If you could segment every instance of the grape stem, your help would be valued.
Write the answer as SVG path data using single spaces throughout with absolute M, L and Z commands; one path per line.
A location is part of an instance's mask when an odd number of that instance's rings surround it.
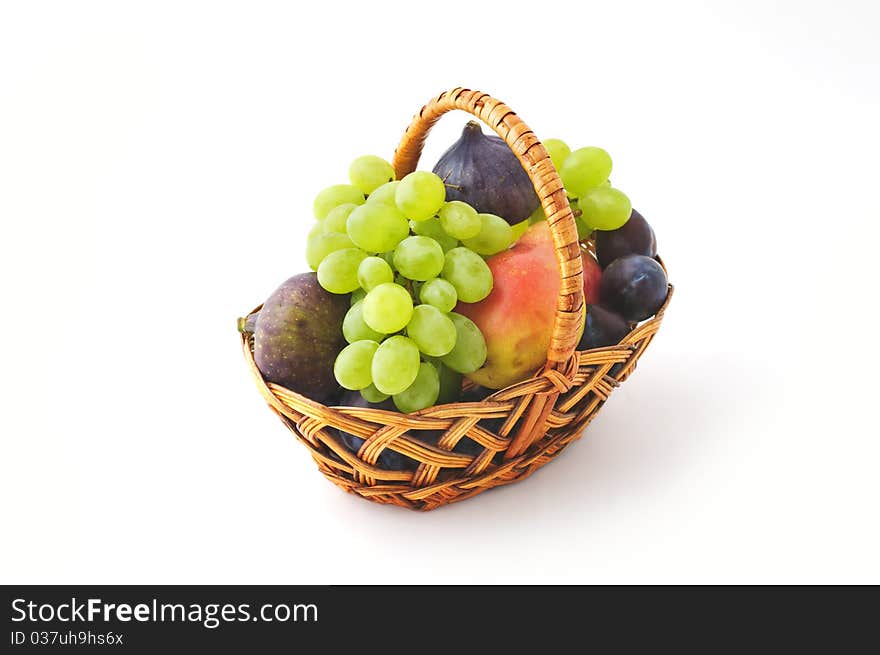
M 447 180 L 452 171 L 448 171 L 445 177 L 442 179 L 444 186 L 452 188 L 461 191 L 462 187 L 460 185 L 456 185 L 448 183 L 447 184 Z

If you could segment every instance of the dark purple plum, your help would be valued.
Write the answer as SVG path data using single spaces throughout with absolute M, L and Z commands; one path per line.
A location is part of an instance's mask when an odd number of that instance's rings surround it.
M 641 321 L 655 314 L 665 301 L 668 284 L 666 274 L 658 262 L 648 256 L 638 255 L 628 255 L 616 259 L 604 270 L 600 286 L 600 301 L 602 305 L 617 312 L 627 321 Z
M 588 305 L 587 310 L 584 331 L 577 350 L 585 350 L 614 345 L 620 342 L 630 331 L 629 325 L 625 319 L 618 314 L 599 305 Z
M 642 255 L 653 258 L 657 253 L 657 246 L 654 231 L 641 214 L 633 208 L 630 218 L 620 229 L 608 231 L 596 231 L 596 251 L 598 262 L 603 269 L 620 257 L 632 254 Z
M 418 467 L 418 462 L 387 447 L 378 458 L 376 462 L 376 466 L 383 469 L 396 471 L 413 470 Z M 397 411 L 390 398 L 380 403 L 371 403 L 365 400 L 359 391 L 346 391 L 339 401 L 339 405 L 350 407 L 366 407 L 391 411 Z M 342 430 L 336 429 L 337 434 L 347 449 L 354 454 L 358 453 L 365 440 Z
M 483 452 L 483 447 L 468 437 L 462 437 L 453 449 L 453 453 L 475 456 Z M 429 430 L 425 431 L 414 432 L 413 436 L 423 442 L 436 447 L 443 434 L 442 431 Z
M 446 201 L 460 200 L 467 203 L 482 213 L 490 213 L 499 216 L 512 225 L 527 219 L 539 206 L 540 202 L 528 175 L 512 151 L 501 138 L 484 134 L 480 125 L 472 120 L 465 127 L 460 138 L 439 159 L 433 170 L 446 184 Z
M 463 391 L 461 397 L 461 402 L 479 402 L 498 390 L 492 389 L 478 385 L 474 385 Z M 469 438 L 465 437 L 459 441 L 455 450 L 464 454 L 476 455 L 483 451 L 483 446 Z M 489 431 L 497 434 L 504 422 L 503 418 L 492 418 L 480 420 L 480 426 Z

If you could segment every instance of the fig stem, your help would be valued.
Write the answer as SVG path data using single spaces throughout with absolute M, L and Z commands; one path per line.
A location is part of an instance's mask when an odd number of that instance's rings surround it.
M 239 317 L 237 320 L 237 328 L 240 333 L 244 334 L 248 332 L 246 327 L 247 319 L 246 317 Z

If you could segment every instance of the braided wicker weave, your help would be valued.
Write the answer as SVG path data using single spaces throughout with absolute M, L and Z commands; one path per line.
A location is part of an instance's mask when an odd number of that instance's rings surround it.
M 245 359 L 262 395 L 285 424 L 310 451 L 321 472 L 335 484 L 374 502 L 389 503 L 419 510 L 429 510 L 526 477 L 558 455 L 568 444 L 577 439 L 617 385 L 627 378 L 658 329 L 673 290 L 656 316 L 635 327 L 619 345 L 579 352 L 575 350 L 583 321 L 583 275 L 577 229 L 563 186 L 545 148 L 526 125 L 508 106 L 483 93 L 457 87 L 433 99 L 414 117 L 396 151 L 393 163 L 398 179 L 415 169 L 428 131 L 444 112 L 461 109 L 482 120 L 506 141 L 530 176 L 547 216 L 557 256 L 561 280 L 554 325 L 545 367 L 530 379 L 501 390 L 479 402 L 465 402 L 434 406 L 409 415 L 370 408 L 328 407 L 263 379 L 253 360 L 253 336 L 241 335 Z M 415 471 L 389 471 L 375 466 L 386 447 L 420 462 Z M 366 440 L 357 455 L 350 453 L 337 437 L 334 427 Z M 469 437 L 482 448 L 476 456 L 452 452 L 463 437 Z

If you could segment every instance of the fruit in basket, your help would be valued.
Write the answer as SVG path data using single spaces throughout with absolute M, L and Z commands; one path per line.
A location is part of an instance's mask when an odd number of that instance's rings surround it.
M 475 371 L 483 365 L 487 356 L 487 346 L 485 338 L 479 327 L 467 317 L 455 312 L 450 312 L 448 316 L 456 328 L 456 342 L 452 351 L 440 358 L 443 364 L 458 373 L 466 375 Z
M 410 320 L 406 327 L 407 334 L 416 344 L 421 352 L 431 357 L 441 357 L 451 352 L 457 341 L 457 332 L 454 324 L 448 315 L 431 305 L 422 304 L 415 307 Z
M 631 321 L 641 321 L 655 314 L 665 301 L 668 289 L 667 277 L 663 269 L 657 261 L 649 257 L 641 255 L 627 255 L 613 261 L 603 272 L 600 290 L 600 296 L 602 304 L 618 312 L 625 319 Z
M 396 270 L 405 277 L 411 280 L 424 281 L 434 278 L 442 271 L 444 263 L 444 251 L 438 242 L 430 237 L 415 235 L 404 239 L 394 248 L 393 260 Z
M 384 184 L 394 180 L 395 174 L 393 167 L 388 162 L 381 158 L 373 155 L 364 155 L 354 160 L 349 169 L 349 177 L 352 184 L 365 194 L 369 194 Z
M 397 207 L 406 217 L 415 221 L 421 221 L 434 217 L 443 205 L 446 198 L 446 192 L 443 180 L 433 173 L 425 171 L 414 171 L 403 178 L 395 191 L 395 202 Z
M 328 255 L 335 251 L 354 247 L 354 243 L 350 239 L 347 234 L 341 233 L 332 232 L 328 233 L 318 233 L 308 237 L 305 254 L 306 260 L 309 266 L 313 271 L 317 271 L 320 264 Z
M 527 378 L 545 362 L 554 324 L 556 305 L 560 284 L 558 264 L 548 223 L 540 222 L 530 227 L 514 247 L 491 257 L 486 261 L 494 280 L 494 287 L 488 297 L 476 303 L 459 302 L 456 311 L 472 320 L 485 337 L 487 348 L 486 362 L 480 369 L 470 373 L 469 379 L 487 388 L 499 389 Z
M 657 253 L 657 245 L 654 231 L 641 214 L 633 208 L 629 219 L 621 228 L 610 231 L 598 231 L 596 235 L 596 252 L 599 263 L 603 269 L 616 259 L 623 256 L 633 254 L 643 255 L 653 258 Z
M 452 311 L 457 303 L 458 298 L 456 290 L 452 284 L 446 280 L 441 278 L 435 278 L 425 282 L 421 287 L 419 291 L 419 298 L 422 303 L 436 307 L 445 313 Z
M 354 161 L 349 173 L 354 186 L 367 195 L 365 203 L 347 202 L 357 198 L 350 185 L 336 185 L 318 195 L 316 213 L 324 217 L 309 233 L 308 262 L 318 270 L 318 280 L 324 289 L 337 294 L 350 294 L 350 306 L 341 325 L 344 338 L 350 345 L 339 353 L 333 373 L 343 388 L 361 391 L 365 399 L 376 402 L 392 395 L 400 410 L 412 413 L 437 402 L 457 400 L 462 374 L 476 369 L 485 362 L 485 339 L 470 320 L 451 313 L 459 299 L 474 301 L 484 298 L 492 288 L 492 274 L 481 255 L 459 244 L 458 237 L 473 240 L 471 247 L 486 255 L 507 247 L 514 239 L 511 226 L 498 216 L 481 215 L 465 202 L 446 202 L 443 182 L 436 174 L 418 170 L 399 180 L 385 181 L 392 173 L 391 165 L 378 157 L 364 156 Z
M 346 203 L 333 208 L 322 221 L 319 221 L 317 225 L 320 229 L 320 233 L 337 233 L 346 234 L 347 230 L 347 221 L 348 217 L 359 205 L 351 203 Z
M 599 291 L 602 273 L 602 270 L 594 256 L 587 250 L 582 248 L 581 252 L 584 283 L 584 302 L 591 305 L 599 302 Z
M 341 329 L 343 320 L 348 308 L 347 296 L 328 293 L 319 284 L 315 273 L 303 273 L 290 278 L 275 290 L 264 303 L 254 326 L 254 361 L 265 379 L 307 396 L 319 402 L 323 402 L 338 392 L 339 387 L 332 372 L 335 359 L 345 345 Z
M 548 153 L 555 168 L 559 171 L 562 167 L 566 158 L 571 154 L 570 147 L 563 141 L 559 139 L 551 138 L 543 141 L 543 144 Z
M 457 239 L 467 239 L 475 237 L 479 234 L 482 226 L 479 214 L 473 207 L 462 201 L 452 201 L 444 204 L 440 211 L 438 216 L 442 228 L 448 235 Z
M 378 342 L 371 340 L 360 340 L 347 345 L 338 355 L 334 364 L 334 374 L 336 379 L 343 388 L 350 390 L 361 390 L 373 384 L 371 367 L 373 358 L 379 346 Z
M 577 350 L 585 350 L 614 345 L 620 342 L 630 331 L 629 325 L 625 319 L 616 313 L 599 305 L 590 304 L 587 308 L 584 331 Z
M 527 230 L 530 225 L 528 218 L 512 226 L 511 227 L 512 241 L 514 242 L 518 241 Z
M 354 186 L 346 184 L 338 184 L 326 188 L 319 193 L 314 200 L 313 207 L 314 214 L 317 219 L 322 220 L 329 214 L 331 210 L 340 205 L 351 203 L 357 205 L 365 204 L 365 195 L 361 190 Z
M 581 212 L 581 219 L 588 228 L 601 231 L 606 230 L 616 230 L 624 226 L 631 214 L 632 208 L 629 198 L 620 190 L 607 186 L 600 186 L 589 189 L 579 196 L 577 204 Z
M 440 381 L 437 369 L 432 363 L 422 362 L 418 368 L 418 372 L 413 382 L 403 391 L 393 395 L 393 402 L 397 409 L 405 413 L 413 412 L 434 405 L 438 398 L 440 390 Z
M 451 403 L 459 401 L 462 389 L 462 374 L 452 369 L 441 362 L 434 362 L 437 368 L 440 386 L 438 397 L 436 403 L 441 404 Z
M 369 204 L 385 204 L 395 206 L 396 189 L 400 182 L 398 181 L 392 181 L 384 184 L 369 194 L 366 203 Z
M 570 153 L 565 159 L 559 172 L 566 190 L 574 197 L 579 197 L 587 191 L 604 183 L 608 178 L 612 169 L 612 161 L 610 156 L 604 149 L 590 146 L 578 149 Z
M 514 241 L 513 228 L 503 218 L 487 213 L 480 213 L 479 217 L 481 222 L 480 230 L 475 237 L 463 240 L 461 244 L 480 255 L 492 255 L 508 248 Z
M 403 470 L 414 470 L 418 463 L 414 460 L 387 447 L 378 458 L 375 465 L 381 469 L 398 471 Z M 380 409 L 390 411 L 397 411 L 390 398 L 377 403 L 367 401 L 359 391 L 346 391 L 339 400 L 339 405 L 348 407 Z M 362 438 L 339 429 L 335 430 L 346 449 L 356 455 L 362 446 L 365 440 Z
M 348 236 L 357 247 L 369 253 L 378 253 L 390 251 L 409 234 L 409 224 L 405 216 L 394 206 L 383 203 L 369 203 L 356 208 L 348 217 L 346 227 Z
M 404 328 L 410 320 L 413 312 L 413 302 L 409 292 L 406 288 L 396 283 L 385 283 L 379 285 L 368 292 L 363 301 L 363 318 L 365 322 L 371 329 L 384 334 L 392 334 Z
M 385 394 L 392 395 L 398 394 L 406 390 L 416 379 L 419 372 L 420 362 L 420 356 L 418 347 L 412 339 L 401 335 L 394 335 L 381 343 L 372 358 L 372 382 L 378 390 Z
M 363 300 L 360 300 L 351 306 L 347 312 L 343 321 L 342 328 L 344 338 L 348 343 L 368 339 L 377 342 L 381 342 L 385 335 L 370 328 L 363 319 Z
M 345 248 L 331 253 L 322 260 L 317 271 L 318 282 L 326 290 L 336 294 L 347 294 L 359 288 L 358 271 L 361 262 L 367 257 L 366 253 L 357 248 Z
M 410 227 L 413 233 L 417 235 L 429 237 L 433 239 L 439 243 L 444 253 L 458 246 L 459 243 L 457 239 L 447 234 L 443 228 L 439 218 L 432 218 L 427 220 L 418 222 L 414 221 L 410 221 Z
M 492 290 L 494 282 L 492 271 L 484 259 L 466 247 L 457 247 L 447 252 L 441 276 L 453 286 L 460 301 L 468 303 L 475 303 L 485 298 Z
M 540 204 L 528 175 L 511 150 L 501 138 L 484 134 L 479 124 L 473 120 L 465 125 L 461 136 L 439 159 L 433 170 L 446 184 L 446 201 L 464 201 L 479 212 L 499 216 L 512 225 L 528 218 Z
M 380 284 L 385 283 L 392 282 L 394 278 L 394 274 L 388 262 L 384 259 L 379 257 L 372 256 L 364 259 L 359 265 L 357 274 L 359 286 L 365 291 L 369 291 Z

